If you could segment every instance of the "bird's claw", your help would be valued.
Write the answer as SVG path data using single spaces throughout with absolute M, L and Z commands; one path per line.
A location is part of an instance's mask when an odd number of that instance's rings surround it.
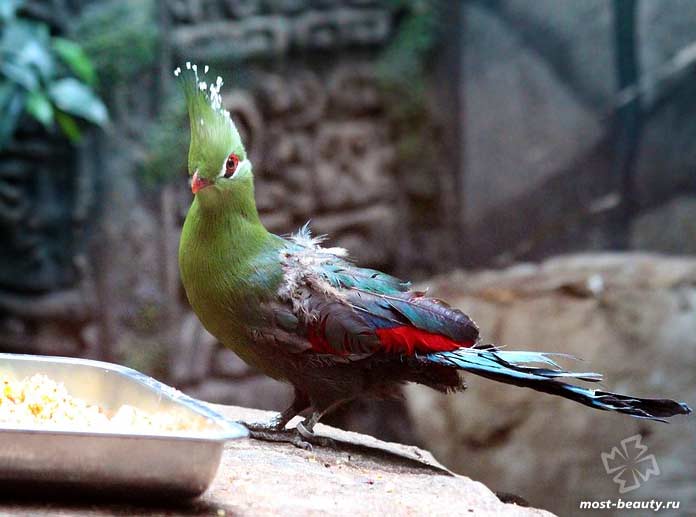
M 322 447 L 336 448 L 336 443 L 333 439 L 321 436 L 316 435 L 309 429 L 305 426 L 304 422 L 299 422 L 296 427 L 297 433 L 307 442 L 311 444 L 318 445 Z
M 308 441 L 302 439 L 299 434 L 296 434 L 292 442 L 291 442 L 295 447 L 311 452 L 313 451 L 313 444 Z
M 269 423 L 245 423 L 251 438 L 263 441 L 281 443 L 287 443 L 304 450 L 308 451 L 312 451 L 314 446 L 336 448 L 336 442 L 330 438 L 319 436 L 310 431 L 304 423 L 300 422 L 295 429 L 288 430 L 280 429 L 273 422 Z
M 278 422 L 274 419 L 269 422 L 251 422 L 249 423 L 245 422 L 241 422 L 250 432 L 252 435 L 257 432 L 260 433 L 275 433 L 284 432 L 284 427 L 282 428 L 280 427 Z
M 305 441 L 299 433 L 294 430 L 284 431 L 286 430 L 278 430 L 268 426 L 260 426 L 253 425 L 248 426 L 250 438 L 263 441 L 281 443 L 288 443 L 305 450 L 312 450 L 312 446 L 310 442 Z
M 274 419 L 267 423 L 244 423 L 249 431 L 250 437 L 257 440 L 280 443 L 287 443 L 304 450 L 311 451 L 313 448 L 312 443 L 304 439 L 300 432 L 296 430 L 284 430 L 284 423 L 281 429 L 279 419 Z

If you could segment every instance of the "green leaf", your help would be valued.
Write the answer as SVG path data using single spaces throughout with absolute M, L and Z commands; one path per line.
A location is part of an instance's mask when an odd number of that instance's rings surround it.
M 39 85 L 39 79 L 36 73 L 30 68 L 22 66 L 10 60 L 0 62 L 0 73 L 13 82 L 30 91 L 37 89 Z
M 94 86 L 96 82 L 96 74 L 91 62 L 81 47 L 75 42 L 55 36 L 52 40 L 52 47 L 61 59 L 69 66 L 76 76 L 91 86 Z
M 50 127 L 53 123 L 54 118 L 53 107 L 46 95 L 38 91 L 34 91 L 29 94 L 26 100 L 25 106 L 28 113 L 43 124 L 46 127 Z
M 67 114 L 59 111 L 56 114 L 56 120 L 59 126 L 63 132 L 73 143 L 77 143 L 81 140 L 82 134 L 77 123 L 74 118 Z
M 67 113 L 84 119 L 101 126 L 105 124 L 108 120 L 108 115 L 106 107 L 88 86 L 73 78 L 65 78 L 54 82 L 49 88 L 49 97 L 59 109 Z
M 14 63 L 16 66 L 38 72 L 45 79 L 49 79 L 54 73 L 54 59 L 49 46 L 50 42 L 49 30 L 47 24 L 24 20 L 18 20 L 4 28 L 0 42 L 0 52 L 6 56 L 2 61 Z

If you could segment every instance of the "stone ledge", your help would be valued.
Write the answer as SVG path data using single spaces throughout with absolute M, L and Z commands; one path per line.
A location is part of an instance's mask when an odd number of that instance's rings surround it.
M 548 512 L 504 503 L 484 485 L 462 476 L 454 475 L 434 459 L 430 453 L 414 447 L 380 441 L 371 437 L 318 425 L 317 432 L 338 441 L 338 449 L 317 447 L 311 452 L 298 449 L 290 445 L 248 440 L 232 441 L 226 446 L 218 473 L 210 488 L 201 498 L 185 505 L 157 504 L 142 506 L 112 503 L 61 501 L 39 503 L 34 500 L 19 502 L 0 499 L 0 514 L 5 515 L 78 515 L 82 516 L 123 515 L 210 515 L 214 516 L 251 515 L 348 515 L 352 516 L 385 515 L 422 515 L 551 516 Z M 213 406 L 230 418 L 247 421 L 265 421 L 274 413 L 229 406 Z
M 504 503 L 484 485 L 462 476 L 455 475 L 435 460 L 430 453 L 415 447 L 381 441 L 369 436 L 345 431 L 319 424 L 316 428 L 318 434 L 330 437 L 338 442 L 338 449 L 317 447 L 311 452 L 300 450 L 290 445 L 269 443 L 252 440 L 233 442 L 226 447 L 219 474 L 202 500 L 220 506 L 227 514 L 256 515 L 492 515 L 552 515 L 544 511 Z M 214 406 L 217 410 L 232 418 L 248 421 L 264 421 L 272 417 L 274 413 L 227 406 Z

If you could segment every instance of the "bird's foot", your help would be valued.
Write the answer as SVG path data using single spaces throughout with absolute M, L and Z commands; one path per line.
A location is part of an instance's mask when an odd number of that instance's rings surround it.
M 296 425 L 296 430 L 299 436 L 300 436 L 310 444 L 317 445 L 322 447 L 335 448 L 337 447 L 336 441 L 330 438 L 317 435 L 313 432 L 313 425 L 310 427 L 305 424 L 305 422 L 301 422 Z
M 252 433 L 256 432 L 277 433 L 283 433 L 288 420 L 284 418 L 283 414 L 279 414 L 266 422 L 243 422 L 243 425 Z
M 250 437 L 257 440 L 280 443 L 288 443 L 305 450 L 312 450 L 312 444 L 304 440 L 303 437 L 294 429 L 288 430 L 284 429 L 287 422 L 281 414 L 267 423 L 256 422 L 250 423 L 244 423 L 245 427 L 249 430 Z
M 278 426 L 275 422 L 271 421 L 270 423 L 245 423 L 251 438 L 264 441 L 280 443 L 287 443 L 301 449 L 309 451 L 313 450 L 313 446 L 330 447 L 336 447 L 336 442 L 329 438 L 316 435 L 301 421 L 295 429 L 286 430 Z
M 268 426 L 258 425 L 260 426 L 253 425 L 247 425 L 251 438 L 263 441 L 281 443 L 287 443 L 301 449 L 311 451 L 313 447 L 311 443 L 307 441 L 295 430 L 279 430 Z

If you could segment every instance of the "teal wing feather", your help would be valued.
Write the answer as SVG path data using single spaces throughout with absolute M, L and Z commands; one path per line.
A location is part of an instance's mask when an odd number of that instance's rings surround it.
M 336 355 L 340 357 L 360 358 L 377 353 L 400 355 L 456 349 L 460 346 L 471 346 L 479 336 L 475 325 L 465 314 L 419 292 L 411 290 L 411 285 L 395 277 L 373 269 L 361 268 L 346 259 L 341 249 L 320 247 L 317 240 L 310 237 L 306 232 L 288 240 L 280 253 L 283 277 L 274 305 L 277 314 L 280 306 L 295 316 L 295 332 L 306 337 L 311 353 Z M 274 321 L 279 321 L 276 313 Z

